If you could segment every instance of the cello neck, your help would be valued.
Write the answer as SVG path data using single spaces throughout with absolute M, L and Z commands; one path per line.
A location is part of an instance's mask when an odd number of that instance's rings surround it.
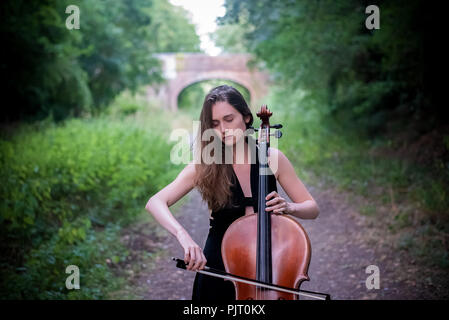
M 269 283 L 272 283 L 272 261 L 271 238 L 271 215 L 265 210 L 266 206 L 266 201 L 265 199 L 268 194 L 268 174 L 269 170 L 268 161 L 268 154 L 269 142 L 265 137 L 269 136 L 269 127 L 263 128 L 259 131 L 259 143 L 258 153 L 259 157 L 259 177 L 258 200 L 258 213 L 257 236 L 257 247 L 256 274 L 257 280 Z

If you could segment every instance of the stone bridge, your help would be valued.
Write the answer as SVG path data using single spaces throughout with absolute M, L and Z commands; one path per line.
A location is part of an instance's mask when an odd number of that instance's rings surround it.
M 267 74 L 254 67 L 250 68 L 247 64 L 251 57 L 246 54 L 226 54 L 215 56 L 211 56 L 200 53 L 164 53 L 156 55 L 163 63 L 163 70 L 165 81 L 163 85 L 148 87 L 147 94 L 148 98 L 156 98 L 162 103 L 165 108 L 175 111 L 178 109 L 178 97 L 182 90 L 192 84 L 203 81 L 217 79 L 230 80 L 239 84 L 248 89 L 251 100 L 246 102 L 253 108 L 267 92 L 269 79 Z

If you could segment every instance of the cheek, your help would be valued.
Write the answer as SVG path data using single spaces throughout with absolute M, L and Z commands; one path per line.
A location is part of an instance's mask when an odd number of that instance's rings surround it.
M 238 136 L 243 136 L 247 128 L 246 127 L 245 123 L 242 121 L 238 127 L 239 131 L 238 129 Z
M 218 129 L 214 129 L 216 128 L 213 129 L 216 136 L 221 140 L 222 134 L 220 130 Z
M 242 119 L 242 121 L 235 120 L 230 126 L 233 130 L 237 132 L 242 131 L 243 133 L 246 129 L 246 126 Z

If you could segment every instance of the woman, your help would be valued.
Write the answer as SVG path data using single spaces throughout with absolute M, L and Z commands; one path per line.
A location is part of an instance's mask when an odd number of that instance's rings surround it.
M 176 237 L 184 250 L 184 259 L 189 270 L 203 269 L 206 264 L 213 268 L 224 270 L 221 254 L 221 241 L 228 226 L 239 217 L 257 212 L 258 202 L 258 156 L 253 139 L 245 134 L 253 122 L 253 117 L 242 95 L 233 87 L 224 85 L 212 89 L 205 98 L 200 118 L 200 126 L 197 147 L 196 160 L 187 165 L 179 174 L 175 180 L 150 198 L 146 206 L 160 224 Z M 291 163 L 280 150 L 270 147 L 268 153 L 269 177 L 269 193 L 266 198 L 266 210 L 275 214 L 289 214 L 302 219 L 315 219 L 319 213 L 319 209 L 315 201 L 297 176 Z M 193 241 L 188 232 L 178 222 L 169 211 L 170 207 L 195 187 L 198 189 L 203 199 L 208 205 L 210 213 L 210 227 L 204 250 Z M 192 299 L 204 301 L 208 300 L 212 301 L 235 300 L 235 292 L 233 284 L 222 279 L 197 273 L 195 278 Z M 276 182 L 277 180 L 293 202 L 288 202 L 277 193 Z

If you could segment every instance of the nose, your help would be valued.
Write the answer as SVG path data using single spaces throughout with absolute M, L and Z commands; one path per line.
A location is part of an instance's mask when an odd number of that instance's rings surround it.
M 223 139 L 225 136 L 226 130 L 227 130 L 223 123 L 221 123 L 220 127 Z

